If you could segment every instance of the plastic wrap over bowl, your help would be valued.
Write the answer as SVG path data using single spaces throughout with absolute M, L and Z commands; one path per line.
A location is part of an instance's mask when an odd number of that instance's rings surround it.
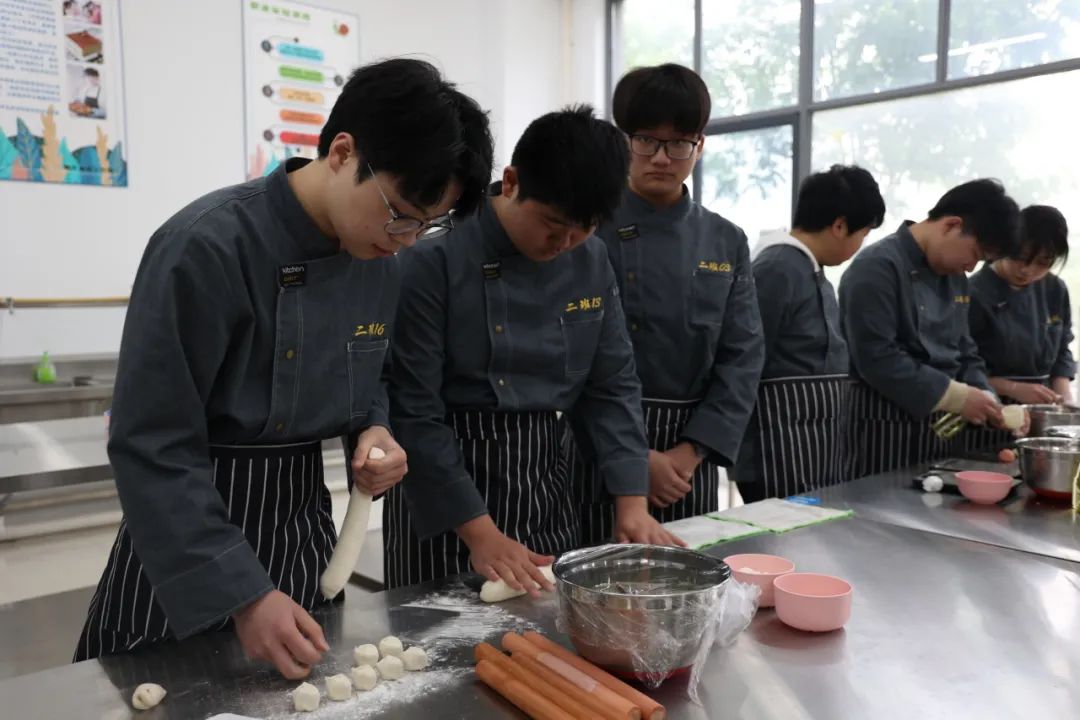
M 685 548 L 625 544 L 600 546 L 566 553 L 555 564 L 559 611 L 559 626 L 584 658 L 615 673 L 654 683 L 692 665 L 716 618 L 716 611 L 732 571 L 723 561 Z

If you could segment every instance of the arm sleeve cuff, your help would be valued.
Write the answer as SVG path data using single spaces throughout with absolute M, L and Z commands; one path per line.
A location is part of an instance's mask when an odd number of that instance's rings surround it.
M 605 463 L 599 469 L 605 487 L 612 496 L 647 496 L 649 491 L 648 462 L 647 458 L 629 458 Z
M 161 583 L 154 588 L 156 597 L 167 617 L 173 633 L 180 639 L 196 634 L 227 618 L 237 611 L 272 591 L 274 586 L 250 544 L 245 539 L 199 567 Z
M 950 380 L 949 384 L 941 397 L 933 409 L 935 411 L 943 411 L 957 414 L 961 413 L 969 392 L 973 389 L 971 386 L 958 382 L 954 380 Z

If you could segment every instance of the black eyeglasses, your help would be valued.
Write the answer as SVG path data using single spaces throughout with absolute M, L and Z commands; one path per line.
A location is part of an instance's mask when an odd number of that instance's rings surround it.
M 385 193 L 376 179 L 374 170 L 369 162 L 367 166 L 390 215 L 390 220 L 385 223 L 384 228 L 389 235 L 397 235 L 417 233 L 417 239 L 429 239 L 443 236 L 454 229 L 452 212 L 427 222 L 411 216 L 400 214 L 390 203 Z
M 630 137 L 630 146 L 633 153 L 641 156 L 652 157 L 663 148 L 668 158 L 675 160 L 685 160 L 691 157 L 699 141 L 693 140 L 679 139 L 661 140 L 652 136 L 635 134 Z

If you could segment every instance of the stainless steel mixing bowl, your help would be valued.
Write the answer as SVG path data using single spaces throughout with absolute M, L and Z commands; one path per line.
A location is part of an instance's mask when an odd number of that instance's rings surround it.
M 1068 438 L 1032 437 L 1017 441 L 1020 467 L 1023 480 L 1038 494 L 1056 499 L 1072 499 L 1073 486 L 1080 471 L 1080 442 Z
M 568 634 L 578 653 L 592 662 L 621 674 L 650 678 L 662 678 L 691 665 L 716 614 L 716 608 L 731 574 L 730 568 L 720 560 L 694 551 L 680 548 L 631 544 L 627 545 L 608 545 L 575 551 L 563 555 L 554 565 L 559 605 L 559 627 Z
M 1024 409 L 1030 414 L 1030 428 L 1027 437 L 1044 437 L 1048 428 L 1065 425 L 1080 425 L 1080 408 L 1069 405 L 1023 405 Z

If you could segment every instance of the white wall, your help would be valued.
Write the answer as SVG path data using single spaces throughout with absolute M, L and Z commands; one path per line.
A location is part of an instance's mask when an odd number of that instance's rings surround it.
M 124 189 L 0 182 L 0 297 L 82 297 L 127 295 L 147 239 L 156 227 L 187 202 L 214 188 L 243 181 L 244 170 L 241 35 L 241 0 L 121 0 L 130 186 Z M 496 139 L 496 171 L 509 159 L 516 138 L 532 118 L 571 101 L 588 101 L 603 109 L 603 0 L 315 0 L 314 4 L 359 14 L 362 58 L 366 61 L 393 55 L 423 54 L 490 111 Z M 116 352 L 125 315 L 122 309 L 47 309 L 0 313 L 0 358 L 33 356 L 44 350 L 57 354 Z

